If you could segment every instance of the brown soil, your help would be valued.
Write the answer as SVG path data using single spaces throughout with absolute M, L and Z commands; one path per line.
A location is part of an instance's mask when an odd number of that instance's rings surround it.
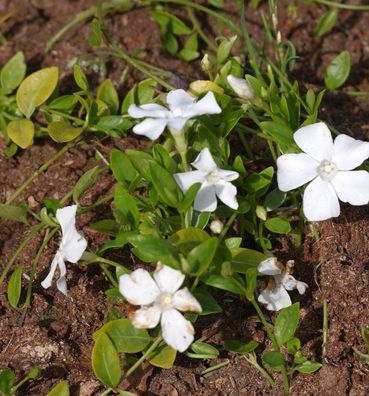
M 344 208 L 340 219 L 319 223 L 320 240 L 314 243 L 309 232 L 301 249 L 296 249 L 291 240 L 283 239 L 275 253 L 282 258 L 294 258 L 296 262 L 296 277 L 310 284 L 308 291 L 301 299 L 302 315 L 298 336 L 302 339 L 303 351 L 308 357 L 325 363 L 321 370 L 311 375 L 297 374 L 291 384 L 292 395 L 339 395 L 361 396 L 369 393 L 368 368 L 353 351 L 353 347 L 365 351 L 359 332 L 361 324 L 369 324 L 368 300 L 369 296 L 369 218 L 366 208 Z M 93 374 L 90 365 L 93 332 L 104 323 L 108 303 L 103 292 L 109 286 L 97 266 L 69 266 L 68 277 L 69 295 L 67 299 L 53 288 L 46 291 L 39 286 L 39 282 L 46 274 L 57 244 L 57 237 L 44 252 L 38 269 L 31 307 L 22 323 L 19 311 L 10 308 L 6 301 L 6 288 L 2 284 L 0 292 L 0 369 L 11 366 L 20 378 L 34 363 L 42 369 L 42 379 L 23 386 L 18 395 L 45 395 L 60 379 L 67 379 L 71 385 L 73 395 L 97 395 L 103 389 Z M 44 56 L 43 51 L 45 42 L 74 15 L 94 4 L 93 0 L 67 1 L 31 0 L 0 0 L 0 16 L 11 11 L 12 17 L 0 28 L 8 41 L 1 46 L 0 66 L 17 50 L 24 50 L 30 71 L 46 65 L 59 65 L 64 85 L 72 80 L 69 64 L 77 55 L 91 61 L 93 54 L 86 43 L 89 31 L 87 24 L 71 30 L 55 47 L 51 54 Z M 312 37 L 315 22 L 325 9 L 298 3 L 296 19 L 288 15 L 282 3 L 279 16 L 283 36 L 293 41 L 300 56 L 295 73 L 296 78 L 307 87 L 322 84 L 323 71 L 334 55 L 347 48 L 352 56 L 352 71 L 347 89 L 369 91 L 369 57 L 368 14 L 345 11 L 339 14 L 340 23 L 323 40 Z M 222 352 L 221 359 L 209 362 L 192 361 L 181 355 L 171 370 L 144 369 L 135 376 L 133 390 L 148 395 L 278 395 L 282 393 L 280 383 L 276 389 L 270 388 L 264 378 L 250 364 L 234 355 Z M 174 73 L 173 84 L 180 86 L 201 75 L 197 63 L 187 64 L 163 54 L 160 49 L 159 31 L 146 8 L 107 18 L 115 39 L 123 44 L 131 54 L 141 49 L 142 58 Z M 84 172 L 96 164 L 95 147 L 106 156 L 112 146 L 121 148 L 144 144 L 131 136 L 123 141 L 107 141 L 106 147 L 91 141 L 72 149 L 25 190 L 20 199 L 26 201 L 31 208 L 40 210 L 44 196 L 61 198 Z M 219 346 L 229 338 L 254 339 L 263 344 L 260 352 L 269 345 L 251 307 L 229 300 L 223 303 L 224 313 L 198 321 L 196 337 Z M 345 133 L 369 140 L 369 100 L 364 98 L 353 99 L 343 94 L 329 94 L 323 102 L 321 116 Z M 46 141 L 33 146 L 11 159 L 0 154 L 0 202 L 4 201 L 29 175 L 54 154 L 61 147 Z M 1 219 L 0 237 L 1 263 L 5 263 L 28 232 L 28 227 Z M 85 233 L 92 247 L 98 247 L 105 239 L 89 230 L 88 225 L 96 219 L 109 216 L 110 206 L 106 205 L 95 212 L 81 216 L 77 224 Z M 110 191 L 114 183 L 111 176 L 105 173 L 83 199 L 83 204 L 89 204 Z M 329 309 L 329 328 L 326 356 L 322 356 L 322 300 L 327 298 Z M 27 274 L 42 236 L 34 240 L 19 258 L 16 264 L 23 264 Z M 108 60 L 108 73 L 117 83 L 124 63 Z M 230 358 L 230 365 L 206 375 L 200 375 L 204 369 L 225 359 Z M 248 16 L 252 33 L 257 38 L 260 31 L 256 13 L 249 9 Z M 130 264 L 130 255 L 125 251 L 116 251 L 114 259 Z M 132 71 L 125 87 L 119 87 L 121 93 L 141 75 Z M 0 143 L 0 153 L 4 151 L 4 144 Z

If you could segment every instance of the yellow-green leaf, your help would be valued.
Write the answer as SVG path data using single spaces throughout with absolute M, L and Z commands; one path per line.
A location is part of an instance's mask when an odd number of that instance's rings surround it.
M 167 369 L 171 368 L 173 364 L 176 357 L 176 350 L 167 345 L 158 348 L 148 359 L 150 363 L 154 366 L 162 368 Z
M 51 390 L 47 395 L 48 396 L 69 396 L 70 394 L 69 388 L 68 381 L 65 380 L 60 382 L 55 386 Z
M 73 140 L 80 135 L 83 131 L 83 127 L 74 127 L 66 121 L 62 120 L 63 121 L 57 121 L 51 122 L 48 126 L 48 131 L 50 136 L 53 140 L 57 142 L 62 143 L 68 142 Z
M 30 120 L 22 119 L 20 120 L 14 120 L 9 123 L 7 127 L 7 132 L 10 139 L 20 147 L 24 149 L 28 147 L 33 144 L 33 140 L 35 131 L 34 128 L 34 124 Z
M 21 112 L 28 118 L 30 118 L 36 108 L 48 99 L 54 90 L 57 84 L 59 71 L 57 67 L 49 67 L 37 71 L 28 76 L 19 86 L 16 96 L 17 104 Z
M 19 51 L 8 61 L 2 69 L 0 75 L 1 88 L 8 88 L 12 90 L 18 87 L 24 77 L 26 73 L 26 66 L 23 53 Z

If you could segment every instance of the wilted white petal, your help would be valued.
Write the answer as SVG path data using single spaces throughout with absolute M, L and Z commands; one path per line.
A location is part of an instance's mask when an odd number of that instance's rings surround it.
M 319 122 L 301 128 L 293 134 L 294 139 L 298 146 L 306 153 L 313 158 L 318 161 L 327 160 L 331 160 L 333 153 L 333 142 L 332 138 L 331 133 L 325 123 Z
M 300 295 L 304 294 L 308 286 L 309 285 L 305 283 L 300 281 L 297 281 L 296 287 Z
M 271 257 L 259 263 L 258 268 L 257 267 L 258 272 L 264 275 L 268 275 L 272 276 L 281 274 L 281 270 L 277 264 L 277 258 L 275 257 Z
M 202 171 L 206 173 L 208 173 L 216 171 L 218 167 L 217 166 L 208 148 L 203 148 L 192 164 L 195 168 Z
M 172 268 L 168 266 L 158 263 L 156 270 L 154 272 L 153 276 L 161 292 L 165 292 L 172 293 L 176 292 L 180 288 L 186 276 L 179 271 Z
M 66 275 L 66 266 L 64 261 L 62 257 L 60 257 L 58 261 L 59 271 L 59 278 L 56 283 L 57 289 L 65 295 L 67 295 L 67 285 L 65 277 Z
M 296 289 L 297 285 L 297 281 L 298 282 L 292 275 L 285 273 L 281 278 L 282 285 L 283 285 L 285 289 L 290 291 Z
M 190 321 L 186 320 L 176 309 L 171 309 L 163 311 L 161 319 L 161 323 L 163 338 L 166 343 L 174 349 L 180 352 L 184 352 L 190 345 L 194 339 L 194 329 Z
M 258 297 L 258 301 L 263 304 L 266 304 L 266 309 L 274 311 L 278 311 L 291 305 L 292 303 L 289 295 L 285 288 L 281 284 L 277 284 L 273 290 L 271 291 L 267 288 L 262 291 L 262 292 Z
M 284 192 L 292 190 L 301 186 L 315 178 L 318 175 L 317 170 L 319 163 L 308 155 L 304 153 L 298 154 L 287 154 L 280 156 L 277 160 L 277 178 L 278 188 Z
M 239 177 L 239 173 L 234 171 L 226 170 L 218 168 L 217 169 L 216 171 L 220 178 L 224 180 L 229 182 L 235 180 Z
M 185 90 L 181 89 L 177 89 L 169 92 L 166 99 L 167 102 L 171 111 L 175 112 L 176 109 L 183 109 L 191 105 L 195 102 L 195 98 L 188 94 Z
M 158 324 L 160 319 L 161 311 L 159 307 L 155 305 L 148 307 L 144 307 L 136 311 L 133 317 L 132 323 L 134 327 L 139 328 L 146 328 L 150 329 L 156 327 Z
M 173 133 L 180 133 L 183 129 L 185 125 L 189 118 L 185 117 L 176 117 L 168 119 L 168 126 L 172 134 Z
M 129 274 L 122 275 L 119 279 L 119 291 L 131 304 L 136 305 L 147 305 L 153 303 L 156 298 L 160 293 L 160 292 L 155 282 L 147 271 L 142 269 L 138 269 L 128 275 Z
M 51 263 L 49 272 L 45 279 L 41 282 L 42 287 L 46 289 L 50 287 L 52 285 L 52 281 L 61 255 L 60 254 L 59 250 L 54 257 L 52 263 Z
M 235 210 L 238 209 L 238 203 L 236 197 L 237 193 L 237 189 L 234 185 L 229 182 L 228 182 L 221 180 L 215 185 L 216 193 L 216 194 L 223 203 L 231 208 Z
M 333 153 L 332 162 L 336 165 L 339 170 L 350 170 L 354 169 L 360 165 L 365 160 L 369 157 L 369 142 L 365 142 L 360 140 L 355 139 L 347 135 L 341 134 L 335 138 L 333 149 Z
M 191 105 L 190 104 L 182 116 L 190 118 L 194 117 L 207 114 L 218 114 L 222 112 L 222 110 L 219 106 L 214 96 L 213 92 L 208 92 L 204 97 Z
M 357 171 L 339 171 L 336 175 L 331 181 L 332 184 L 337 194 L 339 199 L 343 202 L 347 202 L 353 205 L 363 205 L 369 203 L 369 172 L 362 170 Z
M 187 287 L 177 291 L 174 295 L 173 300 L 173 304 L 174 308 L 184 312 L 201 312 L 202 310 L 201 306 L 197 300 L 190 292 Z
M 241 98 L 246 100 L 250 100 L 254 98 L 254 92 L 252 88 L 249 84 L 245 79 L 236 77 L 232 75 L 228 75 L 227 78 L 228 83 L 231 87 L 234 92 Z
M 320 221 L 339 216 L 340 210 L 339 202 L 335 191 L 332 185 L 327 181 L 322 180 L 320 177 L 316 177 L 305 189 L 303 199 L 303 210 L 306 217 L 309 221 Z
M 167 124 L 167 119 L 163 118 L 148 118 L 133 127 L 133 132 L 139 135 L 142 135 L 147 137 L 152 140 L 154 140 L 158 138 L 163 132 Z
M 151 104 L 146 104 L 138 106 L 134 105 L 135 104 L 130 105 L 128 109 L 128 113 L 131 117 L 136 118 L 144 118 L 148 117 L 153 118 L 165 118 L 168 114 L 168 110 L 164 107 L 160 105 L 149 103 Z
M 197 194 L 195 198 L 194 205 L 194 209 L 201 212 L 214 212 L 217 206 L 217 202 L 215 190 L 215 186 L 204 183 L 201 187 Z
M 82 256 L 87 247 L 87 242 L 85 238 L 79 233 L 75 229 L 75 233 L 69 235 L 68 240 L 63 237 L 60 247 L 61 252 L 64 258 L 68 261 L 72 263 L 77 263 Z
M 183 192 L 185 192 L 194 184 L 198 183 L 202 183 L 206 174 L 202 171 L 196 170 L 197 171 L 192 171 L 174 174 L 174 177 L 178 185 Z

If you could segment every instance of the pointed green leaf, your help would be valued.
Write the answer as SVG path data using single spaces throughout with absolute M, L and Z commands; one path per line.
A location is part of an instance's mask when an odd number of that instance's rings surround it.
M 23 267 L 21 266 L 20 266 L 13 272 L 9 279 L 7 293 L 9 303 L 13 308 L 17 308 L 21 293 L 21 283 Z
M 331 90 L 334 90 L 342 86 L 347 79 L 350 73 L 351 64 L 350 63 L 350 53 L 347 51 L 343 51 L 336 57 L 332 61 L 327 68 L 324 81 L 327 88 Z
M 18 87 L 24 78 L 26 73 L 26 66 L 23 53 L 20 51 L 15 54 L 4 66 L 1 71 L 0 76 L 1 88 L 7 88 L 12 90 Z
M 276 320 L 274 328 L 274 333 L 279 346 L 283 345 L 285 343 L 293 337 L 297 328 L 299 320 L 299 303 L 295 303 L 281 310 Z
M 111 80 L 110 79 L 106 79 L 100 86 L 97 93 L 97 98 L 101 100 L 107 104 L 109 108 L 110 112 L 110 114 L 116 114 L 118 110 L 119 106 L 119 101 L 118 94 Z
M 203 273 L 207 269 L 208 269 L 211 264 L 217 249 L 218 244 L 218 240 L 216 237 L 212 237 L 203 242 L 193 249 L 190 252 L 187 258 L 190 265 L 190 273 L 193 275 L 199 275 Z
M 82 175 L 75 185 L 73 189 L 73 201 L 77 203 L 82 194 L 94 183 L 97 177 L 101 170 L 100 166 L 95 166 L 95 167 L 89 170 Z
M 3 218 L 16 221 L 21 222 L 25 224 L 28 224 L 27 217 L 27 210 L 25 206 L 14 206 L 6 204 L 0 204 L 0 218 Z
M 65 380 L 60 382 L 55 386 L 51 390 L 47 395 L 48 396 L 69 396 L 70 394 L 68 381 Z

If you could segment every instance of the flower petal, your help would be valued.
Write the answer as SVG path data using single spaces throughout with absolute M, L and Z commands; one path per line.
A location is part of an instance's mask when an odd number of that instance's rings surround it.
M 235 180 L 239 177 L 239 173 L 235 171 L 221 169 L 217 167 L 216 171 L 219 177 L 224 180 L 228 182 Z
M 330 130 L 328 128 L 325 123 L 319 122 L 301 128 L 293 134 L 294 139 L 298 146 L 307 154 L 319 162 L 323 160 L 329 160 L 332 158 L 333 150 L 333 142 Z
M 59 270 L 60 274 L 56 284 L 58 290 L 61 292 L 65 295 L 67 295 L 67 285 L 65 275 L 66 277 L 66 266 L 64 261 L 61 256 L 58 261 Z
M 131 117 L 136 118 L 147 118 L 145 117 L 154 118 L 166 118 L 169 112 L 166 108 L 160 105 L 151 103 L 150 104 L 146 104 L 138 106 L 134 104 L 130 105 L 128 109 L 128 113 Z
M 187 287 L 186 287 L 174 293 L 173 302 L 173 306 L 177 309 L 184 312 L 202 312 L 202 309 L 200 304 L 196 298 L 191 294 Z
M 166 343 L 174 349 L 180 352 L 184 352 L 190 345 L 194 339 L 194 330 L 193 326 L 190 321 L 186 320 L 176 309 L 170 309 L 166 310 L 162 313 L 161 322 L 163 338 Z
M 204 179 L 206 174 L 202 171 L 196 170 L 197 171 L 193 171 L 178 173 L 174 174 L 174 177 L 177 183 L 181 190 L 185 193 L 193 184 L 200 183 L 204 182 Z
M 317 177 L 305 188 L 303 199 L 303 210 L 306 217 L 309 221 L 320 221 L 339 216 L 340 210 L 339 202 L 335 191 L 332 185 L 328 182 L 323 180 L 319 177 Z
M 275 288 L 271 292 L 268 288 L 264 289 L 258 297 L 258 301 L 263 304 L 266 304 L 266 309 L 274 311 L 278 311 L 291 305 L 292 302 L 288 293 L 285 288 L 281 284 L 277 284 Z
M 153 276 L 161 292 L 165 292 L 172 293 L 176 292 L 180 288 L 186 276 L 179 271 L 172 268 L 168 266 L 158 263 L 156 270 L 154 272 Z
M 335 138 L 333 149 L 333 153 L 332 162 L 334 162 L 339 170 L 350 170 L 354 169 L 360 165 L 365 160 L 369 157 L 369 142 L 365 142 L 360 140 L 355 139 L 347 135 L 341 134 Z
M 297 188 L 314 179 L 317 175 L 317 168 L 320 164 L 308 155 L 304 153 L 298 154 L 287 154 L 280 156 L 277 160 L 277 178 L 278 188 L 282 191 L 286 192 Z
M 215 186 L 216 192 L 216 194 L 223 203 L 231 208 L 235 210 L 237 210 L 239 205 L 236 198 L 237 193 L 237 189 L 234 185 L 229 182 L 224 181 L 220 180 Z
M 260 262 L 257 268 L 258 272 L 264 275 L 268 275 L 272 276 L 276 275 L 280 275 L 282 271 L 281 270 L 277 264 L 277 258 L 275 257 L 271 257 L 267 259 Z
M 300 295 L 304 294 L 308 286 L 308 284 L 300 281 L 297 281 L 296 287 Z
M 131 304 L 136 305 L 147 305 L 153 303 L 156 298 L 160 293 L 160 292 L 155 282 L 147 271 L 142 269 L 138 269 L 129 274 L 122 275 L 119 279 L 119 291 Z
M 245 79 L 236 77 L 232 75 L 228 75 L 227 77 L 227 81 L 230 86 L 235 93 L 241 98 L 247 100 L 252 100 L 254 97 L 254 92 L 252 88 L 249 84 Z
M 194 209 L 201 212 L 212 212 L 216 210 L 217 206 L 217 201 L 215 187 L 214 185 L 210 185 L 207 183 L 203 183 L 195 198 L 194 205 Z
M 158 138 L 163 132 L 167 124 L 167 119 L 163 118 L 156 119 L 152 118 L 148 118 L 133 127 L 133 132 L 136 134 L 145 136 L 152 140 L 154 140 Z
M 144 307 L 140 309 L 137 310 L 134 314 L 132 321 L 133 326 L 137 328 L 146 328 L 150 329 L 155 328 L 158 324 L 160 319 L 161 311 L 159 307 L 155 305 L 148 307 Z
M 285 289 L 290 291 L 296 289 L 297 287 L 297 283 L 298 281 L 291 275 L 287 273 L 286 273 L 282 275 L 281 280 L 282 283 Z
M 166 101 L 168 104 L 171 111 L 175 111 L 177 109 L 184 109 L 194 103 L 196 99 L 187 93 L 185 90 L 181 89 L 177 89 L 177 90 L 170 91 L 167 95 Z
M 168 120 L 168 126 L 170 130 L 171 133 L 181 133 L 186 123 L 189 119 L 190 118 L 184 117 L 176 117 Z
M 208 148 L 203 148 L 192 164 L 195 168 L 202 171 L 206 173 L 215 172 L 218 168 Z
M 190 118 L 202 115 L 209 114 L 218 114 L 222 112 L 222 110 L 219 106 L 214 96 L 213 92 L 208 92 L 203 98 L 189 106 L 182 116 Z
M 369 172 L 362 170 L 357 171 L 341 171 L 337 172 L 336 176 L 331 180 L 331 184 L 332 184 L 339 198 L 342 202 L 346 202 L 352 205 L 363 205 L 369 203 Z
M 49 272 L 45 279 L 41 282 L 42 287 L 46 289 L 50 287 L 52 285 L 52 281 L 57 267 L 58 266 L 58 262 L 60 258 L 60 255 L 59 250 L 54 257 L 52 263 L 51 263 Z

